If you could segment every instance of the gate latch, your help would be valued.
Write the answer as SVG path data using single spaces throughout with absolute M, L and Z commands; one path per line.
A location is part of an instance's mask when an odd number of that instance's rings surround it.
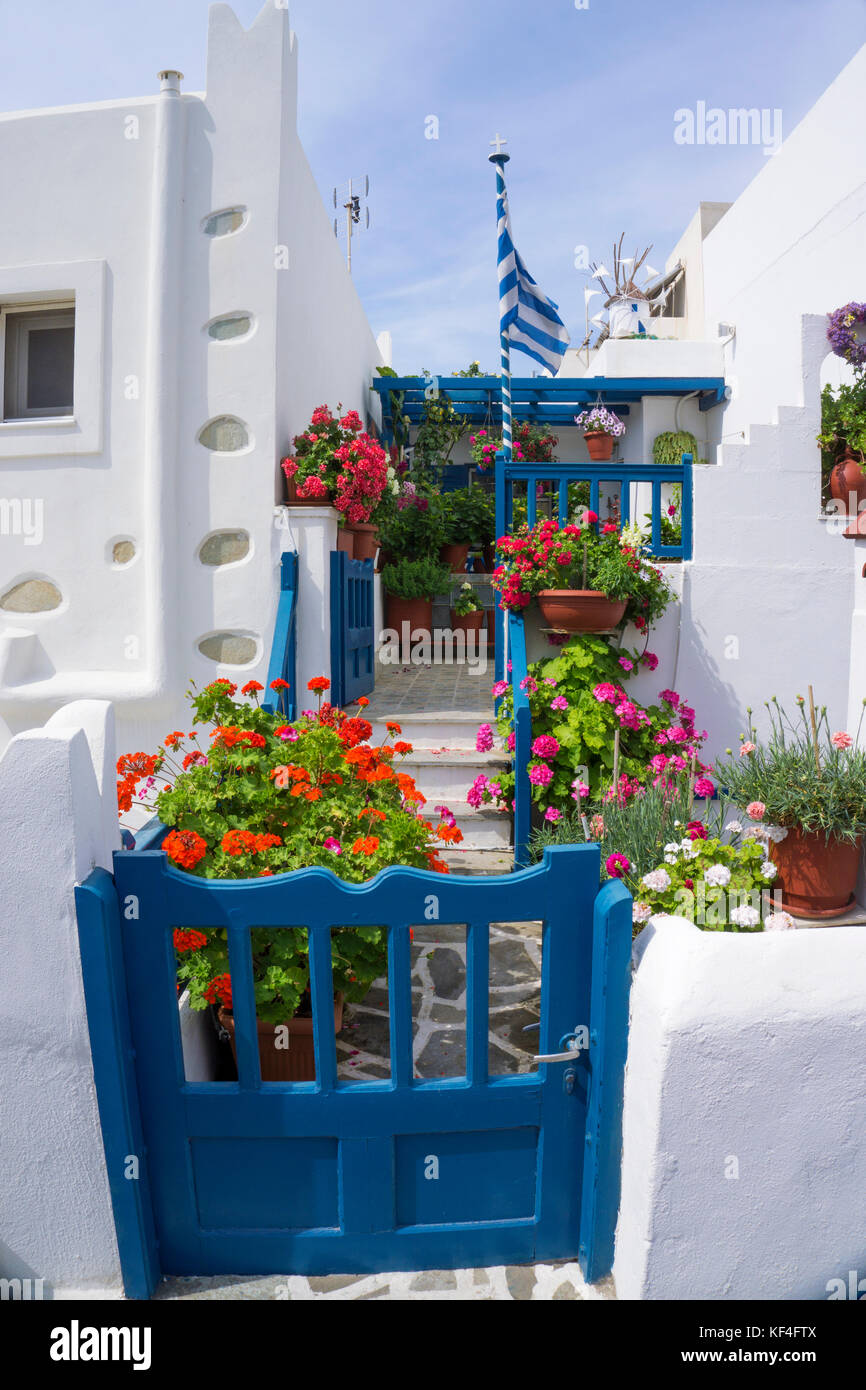
M 565 1049 L 556 1053 L 535 1056 L 533 1060 L 540 1063 L 573 1062 L 581 1049 L 577 1040 L 576 1031 L 564 1035 L 560 1040 L 560 1048 Z

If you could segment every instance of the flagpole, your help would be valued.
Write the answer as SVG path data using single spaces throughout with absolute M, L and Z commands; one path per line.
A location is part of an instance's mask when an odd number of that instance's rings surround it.
M 501 359 L 501 392 L 503 451 L 506 461 L 510 462 L 512 458 L 512 438 L 513 430 L 510 353 L 510 342 L 507 331 L 500 330 Z M 504 168 L 511 157 L 500 148 L 504 141 L 498 134 L 495 139 L 497 151 L 488 157 L 496 169 L 497 201 L 497 226 L 500 219 L 501 211 L 506 195 L 504 176 Z

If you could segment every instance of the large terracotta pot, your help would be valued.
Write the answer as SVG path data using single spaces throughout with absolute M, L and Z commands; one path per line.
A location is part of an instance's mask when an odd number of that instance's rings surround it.
M 835 464 L 830 475 L 830 489 L 832 497 L 843 504 L 848 514 L 857 515 L 861 505 L 866 499 L 866 475 L 860 462 L 850 448 L 846 448 L 845 454 Z
M 375 560 L 379 546 L 379 535 L 376 526 L 369 523 L 360 523 L 349 527 L 354 538 L 354 559 L 359 560 Z
M 480 632 L 485 625 L 485 614 L 483 608 L 464 615 L 458 615 L 453 608 L 450 613 L 450 621 L 452 632 Z
M 610 461 L 612 457 L 614 441 L 613 436 L 601 431 L 591 431 L 584 434 L 591 461 Z
M 343 526 L 339 526 L 337 532 L 337 548 L 338 552 L 344 553 L 350 558 L 355 558 L 355 537 L 353 532 L 350 528 Z
M 261 1080 L 266 1081 L 316 1081 L 313 1019 L 293 1017 L 284 1025 L 276 1025 L 257 1020 Z M 233 1015 L 221 1008 L 218 1013 L 219 1022 L 228 1032 L 233 1055 L 237 1061 Z M 335 1035 L 339 1033 L 342 1026 L 344 995 L 338 992 L 334 1001 L 334 1025 Z M 276 1029 L 283 1026 L 288 1030 L 288 1047 L 276 1047 L 277 1036 Z
M 452 573 L 465 573 L 468 554 L 471 546 L 467 544 L 451 544 L 442 546 L 440 552 L 440 561 L 447 566 Z
M 842 915 L 852 906 L 860 859 L 861 840 L 854 844 L 835 839 L 827 841 L 822 833 L 803 834 L 800 830 L 789 830 L 785 840 L 770 845 L 770 857 L 779 869 L 778 881 L 773 886 L 782 892 L 782 908 L 798 918 L 829 919 Z
M 386 626 L 401 635 L 403 621 L 410 623 L 410 634 L 419 629 L 428 632 L 432 632 L 433 616 L 433 599 L 402 599 L 388 592 L 386 607 Z
M 295 481 L 286 477 L 286 505 L 304 507 L 319 507 L 331 505 L 330 494 L 323 497 L 304 497 L 299 494 Z
M 601 633 L 617 627 L 626 612 L 626 601 L 611 599 L 600 591 L 555 590 L 542 590 L 538 596 L 538 603 L 546 626 L 562 631 L 580 633 Z

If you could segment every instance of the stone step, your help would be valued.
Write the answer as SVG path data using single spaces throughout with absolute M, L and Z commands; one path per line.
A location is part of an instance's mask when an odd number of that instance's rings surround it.
M 394 722 L 400 725 L 405 740 L 412 743 L 416 748 L 437 749 L 475 750 L 478 727 L 484 723 L 493 723 L 493 714 L 488 708 L 470 712 L 458 711 L 392 714 L 376 712 L 373 716 L 367 715 L 373 727 L 372 741 L 380 741 L 386 737 L 386 722 Z
M 477 752 L 473 749 L 455 749 L 441 750 L 416 746 L 414 752 L 403 759 L 401 767 L 415 779 L 417 787 L 430 801 L 454 798 L 464 801 L 473 782 L 482 774 L 493 779 L 509 770 L 511 760 L 502 754 Z
M 513 854 L 512 850 L 486 849 L 444 849 L 439 851 L 441 858 L 447 863 L 452 874 L 457 875 L 476 876 L 505 875 L 513 872 Z
M 476 810 L 463 800 L 450 799 L 449 807 L 464 838 L 460 848 L 466 850 L 480 850 L 495 849 L 506 851 L 512 846 L 512 817 L 510 811 L 502 809 L 496 809 L 489 805 Z

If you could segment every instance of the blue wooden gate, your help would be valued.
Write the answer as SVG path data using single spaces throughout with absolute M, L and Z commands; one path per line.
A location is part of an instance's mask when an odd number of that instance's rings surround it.
M 372 560 L 359 561 L 351 559 L 343 552 L 336 551 L 331 553 L 331 701 L 342 708 L 373 691 L 375 680 L 374 603 L 374 573 Z
M 157 1275 L 372 1272 L 577 1258 L 590 1281 L 609 1272 L 619 1194 L 620 1133 L 631 944 L 631 899 L 619 882 L 600 888 L 597 845 L 548 848 L 542 864 L 515 875 L 475 879 L 394 868 L 365 885 L 347 885 L 320 868 L 263 880 L 229 882 L 198 879 L 171 868 L 161 850 L 118 852 L 114 878 L 98 869 L 76 890 L 87 1005 L 100 1110 L 127 1294 L 147 1298 Z M 317 1081 L 264 1084 L 260 1078 L 249 933 L 255 926 L 308 928 Z M 388 1081 L 344 1082 L 337 1080 L 331 963 L 331 928 L 364 925 L 388 926 L 391 1076 Z M 432 921 L 467 925 L 466 1066 L 461 1078 L 418 1080 L 413 1075 L 410 926 Z M 228 933 L 239 1079 L 234 1082 L 186 1082 L 180 1033 L 172 931 L 177 928 L 224 928 Z M 543 919 L 540 1053 L 552 1057 L 527 1074 L 488 1075 L 489 923 Z M 139 1182 L 127 1181 L 130 1154 L 140 1158 Z

